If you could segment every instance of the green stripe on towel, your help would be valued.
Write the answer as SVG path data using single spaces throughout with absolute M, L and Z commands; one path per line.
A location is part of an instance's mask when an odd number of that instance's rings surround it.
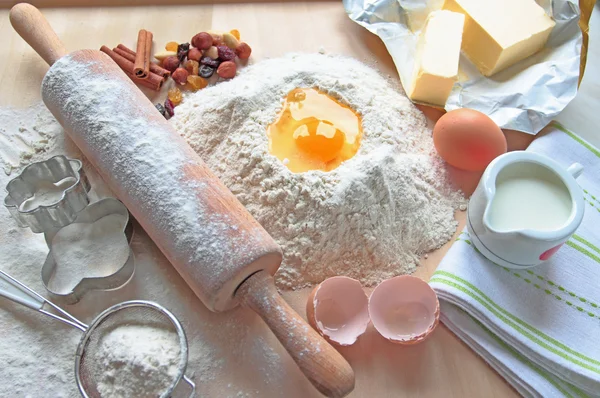
M 474 323 L 475 323 L 499 345 L 519 361 L 525 364 L 551 384 L 558 390 L 567 397 L 572 398 L 573 396 L 556 381 L 552 375 L 532 362 L 526 357 L 521 354 L 502 340 L 487 328 L 480 322 L 469 314 L 466 313 Z M 581 397 L 588 397 L 584 394 L 583 395 L 576 394 Z
M 566 241 L 565 244 L 573 248 L 592 259 L 595 261 L 600 264 L 600 257 L 580 246 L 571 241 Z
M 436 271 L 432 276 L 444 276 L 455 280 L 465 286 L 458 285 L 453 282 L 437 278 L 431 280 L 430 282 L 439 281 L 455 288 L 472 297 L 506 323 L 537 344 L 571 362 L 594 372 L 600 374 L 599 361 L 578 352 L 540 331 L 509 312 L 497 304 L 476 287 L 467 281 L 457 276 L 445 271 Z M 557 350 L 555 346 L 575 357 L 573 358 L 563 352 Z M 548 344 L 554 345 L 554 347 Z
M 600 157 L 600 151 L 593 146 L 589 144 L 582 139 L 578 136 L 564 127 L 563 125 L 556 121 L 553 122 L 553 123 L 555 127 L 562 131 L 568 135 L 573 139 L 589 150 L 597 156 Z
M 576 234 L 573 234 L 572 238 L 586 245 L 590 248 L 594 250 L 596 253 L 600 254 L 600 249 L 596 246 L 587 240 L 580 236 Z
M 432 278 L 429 283 L 439 283 L 447 285 L 463 292 L 471 297 L 485 307 L 489 311 L 498 317 L 502 321 L 527 338 L 541 347 L 561 357 L 569 362 L 596 373 L 600 374 L 600 369 L 570 356 L 550 345 L 546 342 L 541 340 L 504 316 L 481 298 L 474 293 L 463 286 L 441 278 Z
M 559 300 L 565 298 L 558 295 L 563 294 L 567 294 L 571 297 L 576 298 L 580 301 L 589 305 L 595 309 L 600 308 L 600 305 L 596 304 L 595 302 L 585 298 L 565 288 L 559 284 L 553 281 L 535 273 L 531 269 L 526 269 L 527 273 L 534 276 L 543 281 L 553 288 L 556 288 L 560 291 L 553 296 Z M 509 269 L 493 262 L 491 263 L 514 276 L 521 277 L 520 275 L 517 275 Z M 470 241 L 459 236 L 455 241 L 463 241 L 470 245 L 473 249 L 477 251 L 477 248 L 473 246 Z M 574 234 L 573 238 L 587 243 L 596 249 L 599 249 L 588 241 Z M 541 287 L 537 284 L 533 284 L 534 288 L 541 289 Z M 469 237 L 469 233 L 464 232 L 460 233 Z M 588 315 L 593 316 L 600 317 L 588 312 Z M 532 282 L 529 279 L 524 279 L 528 283 Z M 571 306 L 573 304 L 568 302 L 566 303 Z

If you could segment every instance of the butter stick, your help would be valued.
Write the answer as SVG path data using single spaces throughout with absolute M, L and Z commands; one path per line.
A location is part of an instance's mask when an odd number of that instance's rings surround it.
M 544 46 L 553 28 L 556 24 L 534 0 L 445 0 L 443 9 L 461 13 L 465 16 L 465 24 L 462 45 L 462 49 L 469 59 L 476 65 L 483 75 L 490 76 L 509 67 L 541 50 Z
M 442 107 L 444 106 L 454 84 L 457 79 L 463 28 L 465 18 L 462 14 L 449 11 L 441 10 L 430 13 L 420 36 L 417 49 L 415 68 L 408 96 L 414 101 Z

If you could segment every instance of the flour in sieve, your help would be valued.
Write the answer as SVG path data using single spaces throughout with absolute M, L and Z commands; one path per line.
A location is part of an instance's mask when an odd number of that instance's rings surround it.
M 439 247 L 450 239 L 455 230 L 454 210 L 464 203 L 464 198 L 449 187 L 443 166 L 434 153 L 431 133 L 421 112 L 400 92 L 400 88 L 382 77 L 375 70 L 351 58 L 318 54 L 295 54 L 263 61 L 244 69 L 235 79 L 187 96 L 171 122 L 252 214 L 283 248 L 284 261 L 276 279 L 280 288 L 298 288 L 314 284 L 334 275 L 345 275 L 358 279 L 366 285 L 372 285 L 392 276 L 413 272 L 421 255 Z M 268 153 L 267 126 L 275 121 L 287 92 L 300 87 L 317 87 L 361 114 L 364 133 L 360 150 L 356 156 L 330 172 L 314 171 L 298 174 L 291 173 L 277 158 Z
M 178 369 L 180 349 L 178 335 L 174 332 L 144 325 L 126 325 L 117 327 L 102 338 L 98 350 L 96 359 L 102 366 L 97 386 L 98 391 L 102 397 L 123 398 L 133 397 L 146 398 L 161 396 L 172 384 L 178 374 Z

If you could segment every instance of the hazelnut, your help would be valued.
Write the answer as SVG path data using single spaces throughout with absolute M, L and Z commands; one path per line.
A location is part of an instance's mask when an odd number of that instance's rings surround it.
M 231 49 L 234 50 L 237 48 L 240 43 L 234 35 L 230 33 L 224 33 L 223 36 L 223 40 L 225 45 Z
M 200 49 L 196 48 L 191 48 L 189 51 L 187 56 L 189 60 L 193 60 L 198 62 L 201 58 L 202 56 L 202 52 Z
M 187 82 L 187 78 L 189 74 L 187 70 L 183 68 L 178 68 L 172 73 L 172 77 L 175 82 L 181 85 L 185 85 Z
M 241 42 L 235 50 L 236 55 L 241 59 L 247 59 L 250 57 L 251 53 L 251 48 L 247 43 L 243 42 Z
M 208 49 L 213 43 L 213 38 L 210 34 L 205 32 L 202 32 L 197 34 L 193 37 L 191 41 L 192 45 L 193 46 L 199 49 L 204 50 Z
M 222 45 L 224 44 L 223 37 L 223 33 L 220 31 L 211 31 L 213 30 L 209 31 L 206 33 L 210 34 L 213 40 L 212 43 L 212 45 L 217 46 Z
M 236 66 L 235 62 L 231 61 L 225 61 L 220 64 L 217 70 L 217 73 L 221 78 L 228 79 L 235 77 L 236 73 Z
M 216 46 L 211 46 L 209 49 L 204 52 L 204 56 L 206 56 L 212 59 L 216 59 L 219 57 L 218 50 Z
M 173 73 L 179 66 L 180 64 L 179 58 L 176 56 L 167 56 L 162 62 L 162 66 L 163 68 L 168 70 Z

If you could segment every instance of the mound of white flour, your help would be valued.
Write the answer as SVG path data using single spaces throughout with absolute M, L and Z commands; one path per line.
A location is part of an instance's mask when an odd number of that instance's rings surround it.
M 424 117 L 401 92 L 400 86 L 393 86 L 373 69 L 351 58 L 308 53 L 267 60 L 244 69 L 236 78 L 187 96 L 171 120 L 176 128 L 254 216 L 282 247 L 285 259 L 276 279 L 281 288 L 298 288 L 314 284 L 334 275 L 345 275 L 358 279 L 366 285 L 372 285 L 392 276 L 413 272 L 421 254 L 437 248 L 449 240 L 457 226 L 452 213 L 465 200 L 448 186 L 443 167 L 435 155 L 431 136 Z M 277 119 L 285 97 L 293 88 L 319 88 L 361 114 L 364 133 L 360 149 L 356 155 L 331 172 L 314 171 L 298 174 L 291 173 L 268 149 L 267 127 Z

